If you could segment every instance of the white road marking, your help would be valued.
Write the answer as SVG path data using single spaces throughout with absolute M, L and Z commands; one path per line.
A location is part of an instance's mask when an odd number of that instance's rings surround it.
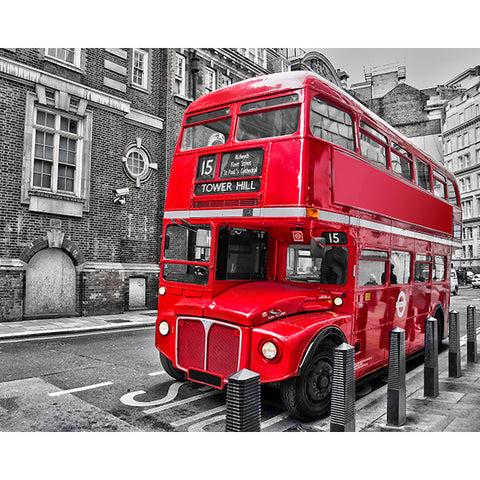
M 189 423 L 193 423 L 196 422 L 201 419 L 212 415 L 220 412 L 226 410 L 226 405 L 222 405 L 222 406 L 217 407 L 190 417 L 185 418 L 172 423 L 170 425 L 175 428 Z
M 134 399 L 135 396 L 145 394 L 145 391 L 141 391 L 131 392 L 124 395 L 119 400 L 124 404 L 129 406 L 144 407 L 159 405 L 169 402 L 175 399 L 178 394 L 179 388 L 184 384 L 181 382 L 174 382 L 169 388 L 167 394 L 164 398 L 147 402 L 138 401 Z
M 163 405 L 144 411 L 144 413 L 149 414 L 155 413 L 181 405 L 183 405 L 195 401 L 199 399 L 206 398 L 210 396 L 219 394 L 222 392 L 219 390 L 215 390 L 213 391 L 205 392 L 205 393 L 174 402 L 167 405 Z
M 162 370 L 162 371 L 153 372 L 148 374 L 150 376 L 158 376 L 166 374 L 166 372 Z
M 266 421 L 261 423 L 260 428 L 263 429 L 268 428 L 268 427 L 285 419 L 289 416 L 288 413 L 284 412 Z
M 189 427 L 188 430 L 190 432 L 199 432 L 204 431 L 204 427 L 208 425 L 225 419 L 225 415 L 219 415 L 206 420 L 202 422 L 197 423 Z
M 110 382 L 105 382 L 93 385 L 82 387 L 72 389 L 49 393 L 48 395 L 51 396 L 58 396 L 66 394 L 98 388 L 109 385 L 112 385 L 113 383 L 109 381 Z

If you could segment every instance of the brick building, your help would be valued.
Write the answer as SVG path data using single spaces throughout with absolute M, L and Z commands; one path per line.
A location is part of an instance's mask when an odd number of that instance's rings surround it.
M 437 103 L 432 101 L 439 95 L 435 88 L 419 90 L 405 83 L 406 77 L 406 67 L 393 64 L 380 67 L 372 68 L 365 76 L 365 82 L 352 84 L 348 90 L 351 94 L 357 98 L 370 109 L 406 136 L 420 148 L 429 154 L 439 163 L 443 163 L 443 149 L 441 137 L 441 119 L 438 113 Z M 439 109 L 444 104 L 442 100 Z
M 141 48 L 11 49 L 0 49 L 0 156 L 2 168 L 0 187 L 0 321 L 71 315 L 113 314 L 131 309 L 156 308 L 158 283 L 162 211 L 169 168 L 184 112 L 189 103 L 200 95 L 237 81 L 261 74 L 289 70 L 289 62 L 280 49 L 145 49 Z
M 164 194 L 165 162 L 164 120 L 166 111 L 166 51 L 149 49 L 0 49 L 0 157 L 2 166 L 0 193 L 0 321 L 20 320 L 36 317 L 116 313 L 133 308 L 155 308 L 157 299 L 160 216 Z

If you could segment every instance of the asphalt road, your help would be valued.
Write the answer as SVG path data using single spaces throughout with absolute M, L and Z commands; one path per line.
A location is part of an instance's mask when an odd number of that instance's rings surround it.
M 45 432 L 56 431 L 212 431 L 223 432 L 225 428 L 226 392 L 188 382 L 177 382 L 163 372 L 153 342 L 153 327 L 134 330 L 58 337 L 54 338 L 4 342 L 0 346 L 0 431 L 41 431 Z M 282 431 L 296 428 L 297 422 L 287 416 L 280 402 L 278 391 L 272 388 L 262 388 L 262 431 Z M 470 303 L 480 309 L 480 289 L 460 288 L 459 296 L 452 296 L 450 307 L 460 312 L 462 335 L 465 335 L 466 308 Z M 360 394 L 365 394 L 385 383 L 385 377 L 381 377 L 358 389 Z M 409 368 L 414 368 L 421 359 L 409 363 Z

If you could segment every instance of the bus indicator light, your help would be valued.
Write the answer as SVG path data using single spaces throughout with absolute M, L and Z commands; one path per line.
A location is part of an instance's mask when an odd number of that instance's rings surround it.
M 307 218 L 311 218 L 318 219 L 319 217 L 319 210 L 315 208 L 307 208 L 306 212 L 306 216 Z

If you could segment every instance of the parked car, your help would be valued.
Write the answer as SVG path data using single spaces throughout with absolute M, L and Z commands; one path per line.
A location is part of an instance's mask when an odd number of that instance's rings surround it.
M 467 271 L 466 274 L 466 282 L 467 284 L 471 284 L 472 282 L 473 276 L 474 278 L 474 273 L 471 271 Z
M 475 274 L 473 278 L 472 279 L 472 287 L 475 288 L 480 288 L 480 274 Z
M 457 275 L 456 270 L 452 268 L 451 271 L 451 275 L 450 279 L 451 283 L 451 292 L 453 295 L 457 295 L 458 293 L 459 286 L 458 285 L 458 279 Z

